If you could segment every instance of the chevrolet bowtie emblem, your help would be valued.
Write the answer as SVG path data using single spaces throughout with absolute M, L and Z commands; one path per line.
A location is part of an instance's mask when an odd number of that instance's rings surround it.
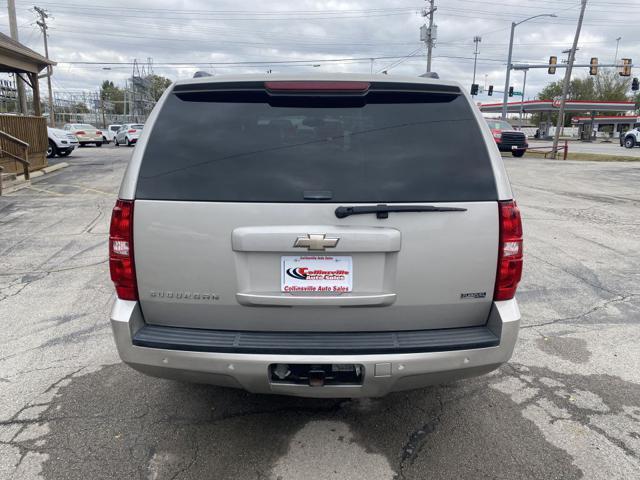
M 308 250 L 319 250 L 321 251 L 327 248 L 335 248 L 338 243 L 339 238 L 326 238 L 326 234 L 309 234 L 305 237 L 298 237 L 294 243 L 294 247 L 304 248 L 308 248 Z

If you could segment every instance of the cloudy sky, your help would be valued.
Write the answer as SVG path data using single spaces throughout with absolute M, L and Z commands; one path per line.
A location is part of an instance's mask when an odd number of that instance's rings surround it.
M 427 3 L 419 0 L 282 1 L 182 0 L 16 0 L 20 41 L 39 52 L 43 52 L 42 38 L 32 8 L 35 3 L 49 12 L 50 56 L 60 65 L 54 70 L 53 85 L 56 91 L 96 90 L 104 78 L 123 85 L 132 68 L 129 63 L 136 59 L 144 64 L 151 57 L 154 72 L 174 79 L 191 77 L 196 70 L 205 70 L 217 75 L 271 71 L 276 72 L 377 72 L 386 68 L 392 74 L 418 75 L 426 70 L 426 49 L 419 39 L 419 27 L 426 21 L 419 12 Z M 533 20 L 517 27 L 514 50 L 514 62 L 545 63 L 551 54 L 563 58 L 561 51 L 571 46 L 580 5 L 579 0 L 436 0 L 438 35 L 432 68 L 443 77 L 471 85 L 473 66 L 473 36 L 482 36 L 477 67 L 477 83 L 494 84 L 501 91 L 504 78 L 510 23 L 543 13 L 554 13 L 558 17 Z M 614 61 L 617 37 L 622 37 L 618 57 L 640 57 L 640 29 L 637 21 L 640 10 L 640 0 L 589 0 L 577 60 L 586 64 L 593 55 L 602 63 Z M 548 76 L 545 70 L 532 70 L 528 75 L 526 97 L 533 97 L 548 82 L 562 76 Z M 0 0 L 0 30 L 9 34 L 6 0 Z M 522 74 L 516 71 L 511 82 L 518 91 L 521 87 Z M 575 75 L 587 74 L 584 68 Z M 106 62 L 101 64 L 77 62 Z

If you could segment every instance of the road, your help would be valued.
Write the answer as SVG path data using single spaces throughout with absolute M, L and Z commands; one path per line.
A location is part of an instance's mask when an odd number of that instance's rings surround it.
M 613 139 L 611 143 L 603 143 L 599 141 L 591 143 L 576 141 L 569 141 L 569 153 L 582 153 L 606 155 L 625 156 L 632 157 L 640 159 L 640 147 L 628 149 L 620 146 L 619 139 Z M 530 148 L 536 148 L 537 145 L 542 145 L 551 146 L 553 141 L 543 141 L 533 140 L 529 139 Z
M 71 166 L 36 180 L 31 188 L 0 198 L 0 478 L 5 479 L 336 479 L 576 479 L 637 479 L 640 471 L 640 197 L 640 163 L 561 162 L 505 158 L 525 225 L 525 273 L 518 295 L 523 317 L 521 334 L 512 361 L 489 376 L 367 400 L 316 400 L 254 395 L 240 391 L 147 378 L 120 363 L 111 336 L 108 317 L 113 297 L 106 260 L 108 219 L 131 149 L 105 147 L 82 149 L 67 159 Z

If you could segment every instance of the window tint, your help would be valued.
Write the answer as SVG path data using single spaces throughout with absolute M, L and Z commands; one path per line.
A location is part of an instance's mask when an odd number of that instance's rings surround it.
M 464 96 L 434 94 L 411 101 L 408 93 L 391 94 L 387 91 L 379 102 L 363 101 L 360 105 L 334 98 L 306 107 L 303 99 L 279 106 L 229 93 L 212 95 L 169 95 L 150 134 L 139 174 L 136 197 L 142 199 L 211 201 L 300 202 L 324 201 L 341 202 L 403 202 L 495 200 L 497 196 L 488 151 L 470 106 Z

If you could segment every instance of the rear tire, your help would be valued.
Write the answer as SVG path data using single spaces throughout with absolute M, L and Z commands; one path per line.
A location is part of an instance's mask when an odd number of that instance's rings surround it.
M 53 158 L 58 152 L 57 153 L 57 148 L 54 142 L 50 140 L 48 141 L 47 154 L 47 158 Z
M 515 157 L 523 157 L 526 152 L 526 150 L 514 150 L 516 151 L 512 151 L 512 155 Z
M 102 147 L 103 143 L 102 142 L 98 142 L 94 144 L 96 145 L 94 146 L 98 147 Z
M 636 143 L 634 138 L 632 136 L 628 136 L 630 137 L 625 138 L 624 143 L 625 148 L 634 148 Z

